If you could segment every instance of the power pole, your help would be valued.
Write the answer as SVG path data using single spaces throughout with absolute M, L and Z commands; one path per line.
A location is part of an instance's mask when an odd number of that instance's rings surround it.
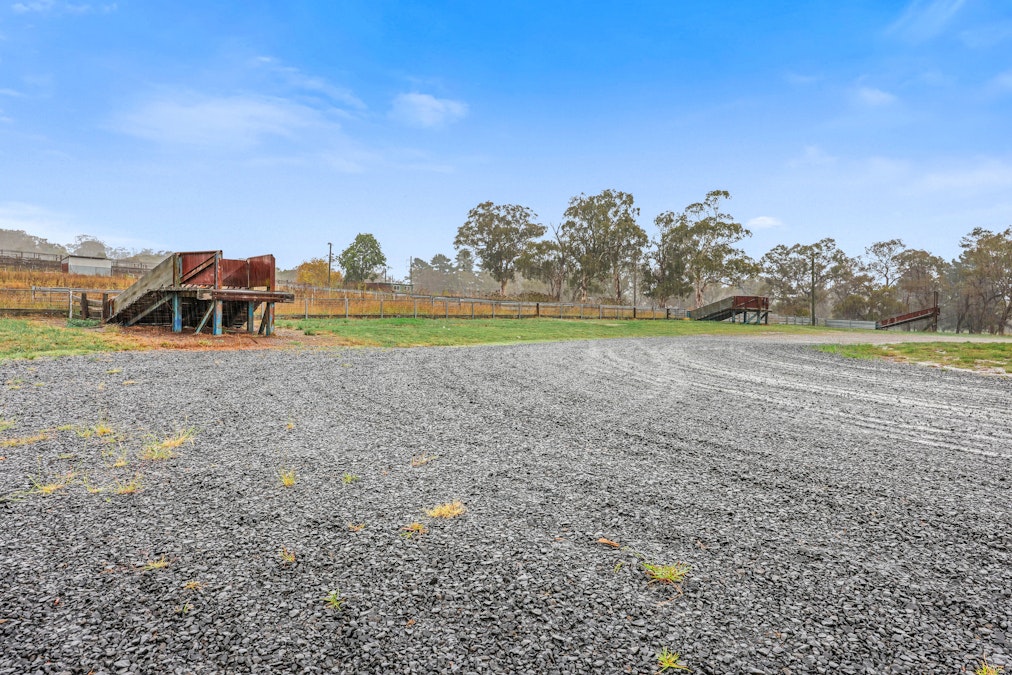
M 815 270 L 815 265 L 816 253 L 814 248 L 812 252 L 811 269 L 811 326 L 816 326 L 816 320 L 815 309 L 816 303 L 816 294 L 815 281 L 816 277 Z
M 331 271 L 333 258 L 332 251 L 332 243 L 328 241 L 328 291 L 331 287 Z

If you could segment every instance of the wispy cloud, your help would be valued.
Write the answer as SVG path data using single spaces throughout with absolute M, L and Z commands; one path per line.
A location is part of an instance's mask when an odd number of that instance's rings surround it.
M 905 39 L 917 42 L 926 41 L 941 34 L 966 2 L 966 0 L 912 0 L 906 7 L 898 19 L 887 28 L 887 33 L 894 34 Z
M 260 56 L 255 59 L 254 63 L 259 67 L 264 68 L 282 78 L 287 86 L 294 89 L 321 95 L 332 102 L 359 110 L 365 110 L 367 105 L 349 89 L 337 86 L 323 78 L 307 74 L 297 68 L 285 65 L 275 58 L 268 56 Z
M 990 89 L 996 92 L 1001 93 L 1012 92 L 1012 69 L 999 74 L 993 78 L 990 83 Z
M 823 77 L 816 75 L 804 74 L 792 71 L 788 71 L 783 76 L 785 81 L 792 85 L 801 86 L 806 86 L 814 84 L 821 81 Z
M 70 217 L 35 204 L 14 201 L 0 202 L 0 229 L 22 230 L 36 236 L 40 236 L 55 242 L 70 241 L 76 234 Z
M 897 101 L 897 96 L 878 88 L 867 86 L 860 86 L 854 91 L 854 95 L 857 102 L 865 106 L 874 107 L 880 107 L 889 105 Z
M 826 153 L 822 148 L 817 145 L 807 145 L 804 149 L 801 155 L 788 161 L 788 165 L 792 168 L 799 168 L 831 165 L 836 163 L 837 158 Z
M 468 107 L 466 103 L 450 99 L 440 99 L 428 94 L 412 93 L 405 93 L 395 97 L 390 114 L 393 119 L 409 126 L 424 128 L 436 128 L 445 126 L 464 118 L 468 112 Z
M 753 229 L 768 229 L 782 227 L 784 223 L 779 219 L 772 216 L 759 216 L 749 219 L 746 223 L 746 227 Z
M 24 94 L 18 91 L 12 89 L 6 88 L 0 88 L 0 96 L 5 96 L 13 98 L 20 98 L 24 96 Z
M 59 2 L 55 0 L 30 0 L 26 2 L 15 2 L 11 7 L 12 11 L 19 14 L 74 14 L 107 13 L 114 11 L 118 8 L 117 3 L 104 3 L 100 4 L 86 3 Z
M 969 48 L 980 49 L 993 47 L 1012 38 L 1012 21 L 1001 21 L 984 25 L 976 26 L 960 32 L 959 39 Z
M 290 101 L 270 97 L 244 96 L 215 97 L 189 93 L 163 96 L 144 102 L 113 120 L 113 128 L 123 133 L 158 143 L 192 145 L 237 149 L 251 148 L 269 137 L 292 137 L 299 131 L 315 125 L 337 125 L 332 122 L 326 122 L 316 110 Z
M 1012 165 L 1005 161 L 994 159 L 982 159 L 956 168 L 927 173 L 919 180 L 916 187 L 928 192 L 949 191 L 970 194 L 995 190 L 1005 190 L 1012 189 Z

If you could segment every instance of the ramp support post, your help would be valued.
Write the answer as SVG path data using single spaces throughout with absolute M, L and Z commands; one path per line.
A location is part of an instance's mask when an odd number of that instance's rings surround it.
M 253 301 L 249 301 L 247 304 L 247 332 L 251 334 L 255 332 L 255 326 L 254 315 L 257 304 Z M 308 305 L 308 298 L 307 300 L 307 307 Z
M 172 297 L 172 314 L 173 318 L 172 323 L 172 328 L 173 332 L 178 333 L 182 332 L 182 322 L 181 299 L 180 295 L 178 293 L 174 293 Z
M 223 334 L 222 323 L 222 300 L 213 300 L 213 314 L 212 335 L 219 336 Z

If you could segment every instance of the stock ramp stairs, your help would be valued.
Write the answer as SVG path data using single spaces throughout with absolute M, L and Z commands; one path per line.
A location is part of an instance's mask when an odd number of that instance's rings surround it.
M 904 325 L 923 320 L 930 320 L 931 322 L 926 329 L 937 330 L 937 323 L 940 312 L 938 305 L 931 307 L 926 307 L 915 311 L 886 318 L 876 322 L 875 329 L 880 330 L 887 329 L 892 327 Z
M 103 320 L 130 326 L 137 324 L 171 325 L 174 332 L 181 332 L 184 327 L 193 328 L 197 334 L 209 325 L 213 335 L 221 335 L 226 327 L 237 328 L 245 324 L 248 332 L 254 332 L 257 315 L 261 318 L 258 333 L 272 335 L 274 328 L 274 307 L 276 302 L 294 302 L 294 294 L 275 291 L 275 260 L 272 254 L 243 259 L 225 259 L 220 251 L 172 253 L 125 291 L 107 301 L 103 309 Z
M 688 318 L 698 321 L 726 321 L 759 324 L 768 324 L 769 306 L 769 298 L 764 296 L 730 296 L 687 312 Z

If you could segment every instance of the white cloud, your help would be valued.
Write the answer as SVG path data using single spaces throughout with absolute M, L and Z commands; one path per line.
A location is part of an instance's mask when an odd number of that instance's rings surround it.
M 19 98 L 25 96 L 20 92 L 12 89 L 6 88 L 0 88 L 0 96 L 5 96 L 15 98 Z
M 968 47 L 976 49 L 990 48 L 1012 38 L 1012 21 L 1002 21 L 974 27 L 963 31 L 959 33 L 959 39 Z
M 267 56 L 256 57 L 254 62 L 257 66 L 265 68 L 281 77 L 289 87 L 322 95 L 333 102 L 352 107 L 359 110 L 363 110 L 367 107 L 364 102 L 348 89 L 334 85 L 322 78 L 306 74 L 297 68 L 284 65 L 277 59 Z
M 788 166 L 794 168 L 798 168 L 820 166 L 828 166 L 836 163 L 837 158 L 828 154 L 820 147 L 816 145 L 809 145 L 804 148 L 803 154 L 788 161 Z
M 860 86 L 855 91 L 855 95 L 858 102 L 864 105 L 872 107 L 879 107 L 889 105 L 893 103 L 897 100 L 896 96 L 883 90 L 874 87 L 864 86 Z
M 911 0 L 900 17 L 887 29 L 887 33 L 895 34 L 903 38 L 916 42 L 926 41 L 942 33 L 953 18 L 965 4 L 966 0 Z
M 114 129 L 133 136 L 162 143 L 206 146 L 238 149 L 253 147 L 269 137 L 293 137 L 296 133 L 309 127 L 320 125 L 337 125 L 326 121 L 315 109 L 278 98 L 246 96 L 214 97 L 191 94 L 184 94 L 153 99 L 122 115 L 113 122 Z
M 95 4 L 85 3 L 58 2 L 54 0 L 30 0 L 26 2 L 17 2 L 10 7 L 15 13 L 24 14 L 32 13 L 65 14 L 71 14 L 106 13 L 114 11 L 118 8 L 116 3 Z
M 783 226 L 783 222 L 778 218 L 770 216 L 760 216 L 749 219 L 746 223 L 746 227 L 753 229 L 767 229 L 781 227 Z
M 76 235 L 73 231 L 73 227 L 68 216 L 58 213 L 37 205 L 21 202 L 0 202 L 0 229 L 22 230 L 35 236 L 39 236 L 54 242 L 70 241 Z
M 945 191 L 963 193 L 976 193 L 994 190 L 1005 190 L 1012 189 L 1012 165 L 1001 160 L 987 159 L 981 160 L 974 164 L 947 170 L 928 173 L 918 181 L 917 187 L 928 192 Z
M 1012 70 L 1009 70 L 994 77 L 990 83 L 990 88 L 995 91 L 1000 92 L 1007 92 L 1012 91 Z
M 394 99 L 390 117 L 404 124 L 415 127 L 430 128 L 441 127 L 464 118 L 468 112 L 468 107 L 465 103 L 449 99 L 439 99 L 428 94 L 408 93 L 399 95 Z
M 791 71 L 790 71 L 784 74 L 784 79 L 790 84 L 798 86 L 805 86 L 817 83 L 822 80 L 822 76 L 812 75 L 807 75 Z

